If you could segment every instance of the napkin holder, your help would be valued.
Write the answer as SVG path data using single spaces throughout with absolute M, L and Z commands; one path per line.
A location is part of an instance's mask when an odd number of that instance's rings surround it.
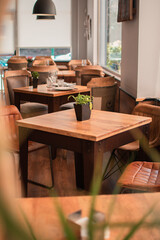
M 67 218 L 68 223 L 70 227 L 74 233 L 78 240 L 79 239 L 87 239 L 88 235 L 87 227 L 88 223 L 88 217 L 82 217 L 82 210 L 79 210 L 69 215 Z M 102 227 L 105 222 L 105 215 L 101 212 L 94 210 L 93 219 L 93 225 L 97 226 L 98 227 Z M 94 239 L 98 239 L 100 240 L 107 239 L 109 236 L 109 232 L 108 228 L 104 230 L 103 230 L 99 228 L 99 230 L 98 228 L 94 234 Z

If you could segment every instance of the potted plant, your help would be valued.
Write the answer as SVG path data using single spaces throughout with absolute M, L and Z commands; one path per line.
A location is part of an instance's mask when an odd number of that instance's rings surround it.
M 67 98 L 69 99 L 70 97 L 74 98 L 75 102 L 74 106 L 76 115 L 77 121 L 82 121 L 90 119 L 91 114 L 92 104 L 93 97 L 91 97 L 88 95 L 82 95 L 79 93 L 76 97 L 72 95 Z
M 37 88 L 38 83 L 39 73 L 34 71 L 33 73 L 32 71 L 33 84 L 33 88 Z
M 27 67 L 28 65 L 28 67 L 32 67 L 33 57 L 29 56 L 27 59 L 28 63 Z

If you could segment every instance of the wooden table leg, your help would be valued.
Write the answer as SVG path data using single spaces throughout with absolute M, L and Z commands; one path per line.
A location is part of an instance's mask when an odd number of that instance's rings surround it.
M 97 177 L 102 177 L 102 171 L 103 155 L 104 151 L 102 142 L 85 142 L 83 148 L 83 158 L 84 176 L 84 189 L 86 190 L 90 190 L 91 186 L 93 180 L 96 181 Z
M 75 153 L 74 156 L 75 154 L 75 164 L 76 178 L 76 182 L 77 188 L 78 188 L 84 189 L 84 172 L 83 159 L 83 155 L 79 153 Z
M 28 138 L 27 129 L 26 129 L 19 127 L 19 141 L 20 151 L 19 156 L 20 154 L 19 160 L 20 168 L 21 184 L 22 188 L 22 192 L 25 198 L 26 196 L 27 198 L 27 187 L 28 171 Z
M 59 109 L 60 105 L 59 98 L 58 97 L 56 98 L 52 99 L 54 98 L 50 98 L 49 102 L 48 103 L 48 113 L 50 113 L 55 112 L 61 110 Z
M 150 149 L 149 146 L 149 131 L 150 127 L 148 124 L 146 127 L 145 125 L 142 129 L 142 131 L 137 131 L 137 136 L 135 137 L 139 138 L 140 144 L 140 149 L 138 157 L 139 157 L 141 161 L 145 161 L 146 159 L 147 157 L 148 159 L 149 154 L 148 150 Z
M 20 98 L 18 93 L 14 92 L 14 101 L 15 105 L 18 109 L 20 112 Z

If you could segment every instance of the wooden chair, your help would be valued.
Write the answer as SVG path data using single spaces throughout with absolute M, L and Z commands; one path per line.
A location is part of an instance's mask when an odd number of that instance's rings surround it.
M 82 60 L 71 60 L 68 64 L 69 70 L 73 70 L 78 66 L 82 66 Z M 87 65 L 92 65 L 92 63 L 90 62 L 91 61 L 87 59 L 86 62 Z
M 50 56 L 37 56 L 36 55 L 35 60 L 46 59 L 51 59 L 52 61 L 52 57 Z
M 87 86 L 88 82 L 93 78 L 99 77 L 103 77 L 104 76 L 104 72 L 100 70 L 94 69 L 93 70 L 91 69 L 88 70 L 87 68 L 86 70 L 84 70 L 80 72 L 81 80 L 81 85 L 83 86 Z
M 28 61 L 27 61 L 26 57 L 22 56 L 14 56 L 10 58 L 7 63 L 8 63 L 8 69 L 11 70 L 26 70 L 27 68 Z
M 51 59 L 53 58 L 51 58 L 47 57 L 49 58 L 44 58 L 36 59 L 33 61 L 32 66 L 49 66 L 47 65 L 51 66 L 50 65 L 56 66 L 56 63 Z
M 160 163 L 158 162 L 149 162 L 140 161 L 136 162 L 133 162 L 128 165 L 119 179 L 117 183 L 118 186 L 125 189 L 129 189 L 147 192 L 155 192 L 160 191 Z
M 85 70 L 97 70 L 104 71 L 104 70 L 101 66 L 97 65 L 89 65 L 85 66 L 78 66 L 73 70 L 81 72 Z
M 107 77 L 105 78 L 93 78 L 88 82 L 87 87 L 90 88 L 91 88 L 91 94 L 94 98 L 93 99 L 93 109 L 99 110 L 114 111 L 115 101 L 116 94 L 117 88 L 117 84 L 114 77 Z M 60 106 L 60 110 L 65 110 L 74 108 L 74 102 L 69 102 L 71 103 L 67 103 Z
M 26 70 L 17 70 L 15 71 L 5 71 L 3 81 L 4 82 L 5 96 L 7 105 L 14 105 L 14 93 L 13 89 L 15 88 L 29 86 L 29 84 L 31 80 L 31 73 Z M 31 102 L 27 102 L 20 105 L 20 109 L 21 113 L 24 118 L 28 117 L 35 116 L 43 114 L 48 113 L 48 109 L 47 105 L 36 103 Z
M 97 65 L 89 65 L 85 66 L 79 66 L 75 68 L 76 77 L 76 81 L 77 85 L 81 85 L 81 74 L 83 71 L 92 70 L 98 70 L 102 72 L 104 72 L 104 70 L 101 66 Z M 104 74 L 101 76 L 102 75 L 98 76 L 99 75 L 94 76 L 95 78 L 98 77 L 103 77 L 106 75 Z
M 142 116 L 152 117 L 152 121 L 150 125 L 149 139 L 149 143 L 148 147 L 151 148 L 152 148 L 156 147 L 160 145 L 160 107 L 148 104 L 143 103 L 139 103 L 134 109 L 132 113 L 132 114 Z M 107 172 L 108 168 L 109 165 L 112 159 L 112 158 L 116 159 L 116 164 L 114 165 L 114 169 L 117 165 L 119 166 L 118 169 L 122 168 L 124 164 L 124 156 L 125 156 L 128 152 L 130 157 L 132 153 L 134 155 L 133 159 L 135 159 L 135 153 L 139 151 L 140 149 L 140 145 L 139 141 L 135 141 L 128 144 L 121 146 L 120 148 L 114 150 L 111 155 L 110 159 L 105 171 L 106 173 L 104 179 L 108 178 L 109 176 L 117 170 Z M 118 155 L 119 151 L 120 151 L 123 158 L 122 158 Z M 116 154 L 116 150 L 118 151 L 118 153 L 117 152 Z M 123 151 L 123 155 L 122 153 Z M 120 166 L 121 164 L 121 168 Z
M 27 57 L 25 56 L 20 56 L 14 55 L 9 59 L 26 59 L 27 61 Z
M 0 107 L 0 119 L 1 123 L 5 129 L 6 134 L 3 137 L 7 147 L 6 146 L 6 150 L 14 154 L 14 159 L 15 161 L 15 155 L 18 154 L 19 156 L 19 139 L 18 128 L 16 122 L 17 120 L 21 120 L 22 118 L 21 114 L 20 113 L 16 107 L 12 105 L 8 106 L 6 106 Z M 30 141 L 29 144 L 29 159 L 37 158 L 40 150 L 47 147 L 46 145 L 37 143 L 34 143 Z M 50 160 L 51 174 L 52 186 L 48 188 L 52 188 L 54 184 L 53 171 L 52 163 L 52 159 L 51 154 L 50 156 Z M 31 183 L 42 187 L 48 187 L 42 184 L 29 180 L 27 181 Z M 49 152 L 48 155 L 52 153 Z
M 108 86 L 92 87 L 91 90 L 91 94 L 93 97 L 93 109 L 98 110 L 110 111 L 114 111 L 115 103 L 116 94 L 117 88 L 117 84 L 116 82 L 113 84 Z
M 108 76 L 110 77 L 105 77 L 93 78 L 87 83 L 87 87 L 90 88 L 95 87 L 99 87 L 110 86 L 114 84 L 115 83 L 115 79 L 116 78 L 112 77 Z
M 32 66 L 30 69 L 31 72 L 34 72 L 35 71 L 39 73 L 38 85 L 39 84 L 46 84 L 47 80 L 47 79 L 51 74 L 52 76 L 52 73 L 58 72 L 58 69 L 56 65 L 51 65 L 47 66 Z

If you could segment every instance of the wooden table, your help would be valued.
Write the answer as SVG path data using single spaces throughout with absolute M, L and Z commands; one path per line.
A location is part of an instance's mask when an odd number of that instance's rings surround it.
M 107 219 L 108 215 L 110 211 L 111 202 L 115 200 L 114 209 L 111 216 L 110 227 L 110 240 L 123 240 L 129 230 L 129 227 L 124 228 L 124 226 L 111 228 L 111 223 L 113 227 L 113 225 L 119 223 L 135 223 L 139 221 L 148 211 L 155 204 L 155 208 L 146 220 L 149 222 L 154 221 L 157 217 L 159 220 L 160 206 L 160 193 L 152 193 L 148 194 L 146 193 L 144 194 L 132 194 L 114 195 L 98 196 L 96 201 L 96 205 L 95 209 L 104 213 Z M 53 198 L 30 198 L 24 199 L 15 200 L 14 205 L 14 209 L 16 205 L 21 207 L 27 218 L 32 228 L 35 235 L 36 239 L 59 240 L 65 239 L 63 233 L 61 225 L 58 217 Z M 91 198 L 87 196 L 83 196 L 81 197 L 69 197 L 57 198 L 58 201 L 63 209 L 64 213 L 66 217 L 73 212 L 82 209 L 84 216 L 88 216 L 88 212 L 90 204 Z M 133 236 L 131 239 L 134 240 L 160 240 L 160 232 L 158 228 L 140 228 Z M 23 220 L 22 211 L 16 209 L 16 216 L 18 215 L 20 219 L 22 225 Z
M 59 109 L 60 105 L 61 105 L 68 102 L 68 96 L 71 95 L 77 96 L 79 92 L 80 93 L 86 95 L 90 95 L 90 89 L 84 86 L 80 86 L 76 85 L 75 88 L 76 89 L 65 91 L 48 91 L 46 87 L 46 85 L 38 85 L 38 88 L 34 90 L 32 86 L 19 88 L 14 89 L 15 104 L 20 111 L 20 102 L 23 101 L 36 102 L 46 104 L 48 105 L 48 111 L 49 113 L 57 111 L 59 111 Z M 70 99 L 70 101 L 75 101 L 72 99 Z
M 64 149 L 76 152 L 75 158 L 77 186 L 84 189 L 89 190 L 93 175 L 97 175 L 102 174 L 102 169 L 103 153 L 135 140 L 134 139 L 130 131 L 131 130 L 141 129 L 144 134 L 148 134 L 148 128 L 151 118 L 117 113 L 104 111 L 92 110 L 91 119 L 86 121 L 80 122 L 76 120 L 74 109 L 54 113 L 26 119 L 18 121 L 20 141 L 20 162 L 22 182 L 24 182 L 25 192 L 27 196 L 28 157 L 28 140 L 30 140 L 54 146 L 54 149 Z

